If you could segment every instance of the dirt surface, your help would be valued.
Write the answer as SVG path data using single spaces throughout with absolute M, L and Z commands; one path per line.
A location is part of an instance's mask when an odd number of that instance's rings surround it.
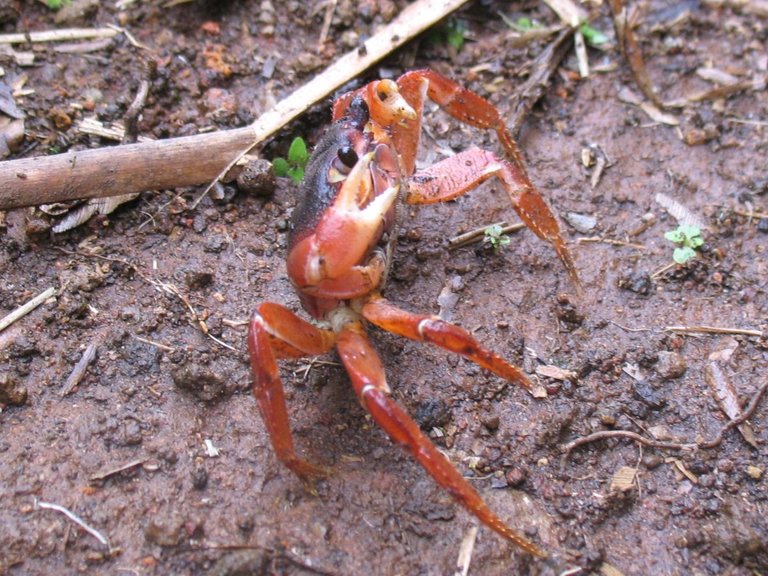
M 549 396 L 539 400 L 466 362 L 439 350 L 374 332 L 395 396 L 503 518 L 554 555 L 548 563 L 532 559 L 480 527 L 468 572 L 475 575 L 585 573 L 647 575 L 768 574 L 768 399 L 763 399 L 749 421 L 754 447 L 734 428 L 712 449 L 657 449 L 626 439 L 603 439 L 563 452 L 564 445 L 596 431 L 627 430 L 663 441 L 688 444 L 712 440 L 727 422 L 707 382 L 715 364 L 745 406 L 765 382 L 768 356 L 768 171 L 767 18 L 705 3 L 640 2 L 637 31 L 653 83 L 665 102 L 713 89 L 715 70 L 756 85 L 725 98 L 704 99 L 666 110 L 679 125 L 664 124 L 630 101 L 639 90 L 615 44 L 608 6 L 594 7 L 594 26 L 608 35 L 609 45 L 588 51 L 593 75 L 579 80 L 573 53 L 564 62 L 519 136 L 531 174 L 563 221 L 585 289 L 578 296 L 552 250 L 526 230 L 497 252 L 480 244 L 448 251 L 447 238 L 515 215 L 497 182 L 444 205 L 409 209 L 386 296 L 408 310 L 445 314 L 530 373 L 549 365 L 567 371 L 565 380 L 538 375 Z M 228 188 L 190 210 L 196 189 L 146 193 L 115 211 L 60 235 L 49 230 L 56 218 L 30 209 L 6 213 L 0 231 L 0 316 L 53 286 L 58 294 L 0 334 L 0 574 L 234 574 L 453 575 L 462 542 L 475 522 L 363 413 L 335 356 L 282 365 L 299 450 L 335 472 L 312 493 L 275 459 L 250 391 L 243 322 L 257 303 L 268 300 L 300 309 L 284 269 L 287 220 L 295 204 L 295 185 L 283 178 L 267 199 Z M 316 52 L 326 4 L 243 0 L 162 6 L 161 2 L 105 2 L 63 19 L 40 2 L 1 2 L 4 32 L 119 24 L 152 51 L 159 68 L 139 124 L 139 135 L 160 138 L 244 125 L 398 13 L 399 3 L 338 1 L 327 42 Z M 77 131 L 81 120 L 95 117 L 106 124 L 122 119 L 143 77 L 147 53 L 121 35 L 92 52 L 63 54 L 49 45 L 15 45 L 36 55 L 31 68 L 3 59 L 4 83 L 15 88 L 27 131 L 15 158 L 111 144 Z M 467 29 L 465 45 L 456 51 L 441 32 L 425 35 L 371 71 L 371 78 L 429 66 L 482 93 L 508 115 L 511 99 L 548 39 L 520 45 L 498 13 L 554 26 L 558 18 L 541 3 L 476 2 L 457 15 Z M 424 163 L 474 144 L 496 150 L 495 136 L 461 126 L 440 112 L 427 114 Z M 658 193 L 677 201 L 704 224 L 698 256 L 681 267 L 672 263 L 673 244 L 663 236 L 679 224 L 656 199 Z M 281 154 L 296 134 L 314 143 L 328 121 L 328 103 L 313 109 L 263 151 L 267 159 Z M 90 344 L 97 354 L 70 395 L 60 395 L 70 374 Z M 666 327 L 704 325 L 753 330 L 756 334 L 679 334 Z M 582 159 L 589 145 L 609 163 L 594 188 Z M 109 540 L 105 544 L 44 502 L 64 506 Z M 630 482 L 622 487 L 611 478 L 629 467 Z

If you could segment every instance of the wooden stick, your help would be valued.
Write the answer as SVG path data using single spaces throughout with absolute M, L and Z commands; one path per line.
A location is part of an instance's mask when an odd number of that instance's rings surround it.
M 248 127 L 227 131 L 159 141 L 10 161 L 0 162 L 0 210 L 85 198 L 102 197 L 203 184 L 217 178 L 238 157 L 278 131 L 308 108 L 464 4 L 468 0 L 418 0 L 403 10 L 399 16 L 369 39 L 359 48 L 348 53 L 312 80 L 281 101 Z
M 712 334 L 744 335 L 747 336 L 762 337 L 763 334 L 761 330 L 725 327 L 703 326 L 667 326 L 664 331 L 686 334 L 695 334 L 699 333 Z
M 92 39 L 113 38 L 121 32 L 112 28 L 73 28 L 71 29 L 65 29 L 35 32 L 18 33 L 4 34 L 0 35 L 0 44 L 8 44 L 49 42 L 70 41 L 88 39 Z
M 88 367 L 93 360 L 95 358 L 100 338 L 97 341 L 91 342 L 84 351 L 80 359 L 76 364 L 66 381 L 60 392 L 60 396 L 65 396 L 71 393 L 74 388 L 79 384 L 85 374 Z
M 0 332 L 24 316 L 29 313 L 55 294 L 56 290 L 52 286 L 13 311 L 0 320 Z

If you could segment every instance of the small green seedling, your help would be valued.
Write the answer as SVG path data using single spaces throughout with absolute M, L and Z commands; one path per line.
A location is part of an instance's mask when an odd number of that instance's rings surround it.
M 579 29 L 587 43 L 593 46 L 599 46 L 608 42 L 608 37 L 601 31 L 585 23 L 581 25 Z
M 673 256 L 674 261 L 679 264 L 684 264 L 693 258 L 697 255 L 696 249 L 703 245 L 704 241 L 701 235 L 699 227 L 692 225 L 682 224 L 676 230 L 668 231 L 664 235 L 667 240 L 679 245 L 674 251 Z
M 455 51 L 460 51 L 465 42 L 468 30 L 466 23 L 462 20 L 451 20 L 445 28 L 445 38 L 448 44 L 457 50 Z
M 48 7 L 54 10 L 58 10 L 65 5 L 70 4 L 72 0 L 46 0 L 46 3 Z
M 483 243 L 489 243 L 493 249 L 494 253 L 498 253 L 501 247 L 510 243 L 511 239 L 505 233 L 504 235 L 502 226 L 498 224 L 494 224 L 485 229 Z
M 508 27 L 517 32 L 526 32 L 542 27 L 539 23 L 527 17 L 520 17 L 514 20 L 502 12 L 497 12 L 503 21 Z
M 288 150 L 287 159 L 281 157 L 273 159 L 272 163 L 277 176 L 282 177 L 290 177 L 294 183 L 299 184 L 303 180 L 305 167 L 309 159 L 309 155 L 305 141 L 300 137 L 296 137 L 292 142 Z

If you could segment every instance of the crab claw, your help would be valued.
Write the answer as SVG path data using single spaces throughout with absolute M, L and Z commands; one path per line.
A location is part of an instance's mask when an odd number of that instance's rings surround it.
M 289 269 L 297 269 L 291 260 L 296 259 L 304 260 L 299 265 L 303 278 L 297 278 L 299 285 L 317 285 L 323 280 L 337 278 L 362 262 L 381 237 L 387 217 L 393 208 L 399 192 L 399 185 L 395 183 L 381 190 L 374 183 L 371 173 L 374 153 L 370 152 L 360 158 L 341 185 L 332 205 L 325 212 L 312 235 L 303 240 L 289 256 Z

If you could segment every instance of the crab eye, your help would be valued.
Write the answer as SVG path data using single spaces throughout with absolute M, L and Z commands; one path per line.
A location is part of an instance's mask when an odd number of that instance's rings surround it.
M 346 167 L 350 169 L 354 167 L 358 160 L 358 155 L 352 147 L 348 146 L 344 146 L 338 149 L 338 157 L 342 164 Z

